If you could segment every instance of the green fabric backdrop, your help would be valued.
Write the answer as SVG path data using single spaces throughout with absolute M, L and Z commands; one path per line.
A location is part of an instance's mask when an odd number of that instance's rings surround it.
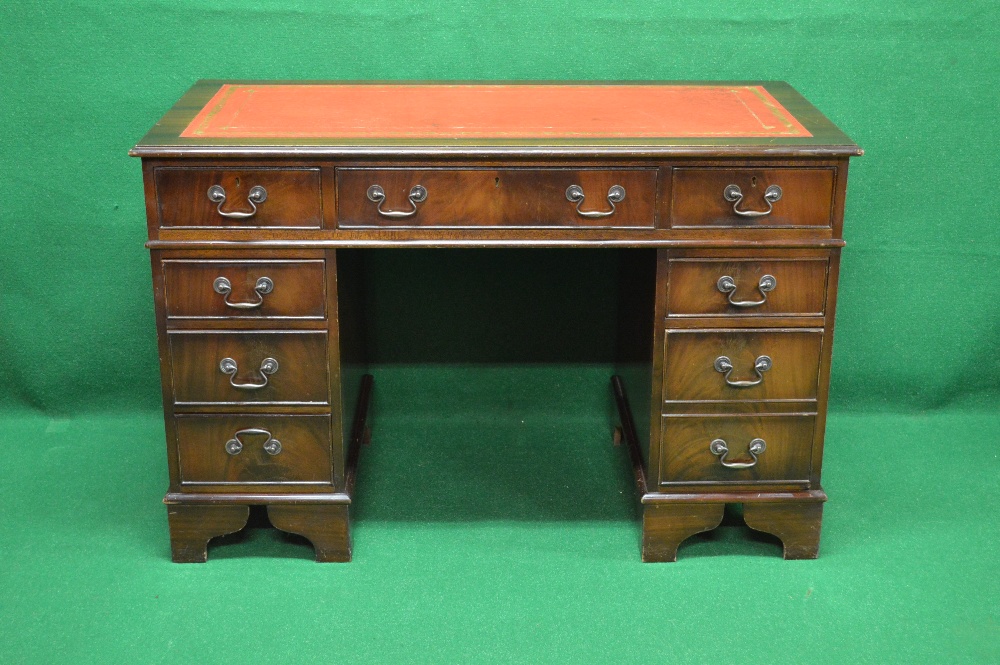
M 0 1 L 0 638 L 3 663 L 354 662 L 1000 663 L 1000 524 L 991 511 L 999 500 L 1000 301 L 994 283 L 1000 263 L 999 8 L 996 0 L 951 3 L 872 0 L 739 2 L 498 0 L 232 1 Z M 598 278 L 614 266 L 614 253 L 522 253 L 503 261 L 489 253 L 373 253 L 371 298 L 394 304 L 377 320 L 376 430 L 358 476 L 354 564 L 318 567 L 307 546 L 258 528 L 213 551 L 206 566 L 170 565 L 162 494 L 167 484 L 140 168 L 125 152 L 195 79 L 202 78 L 420 79 L 785 79 L 867 150 L 851 167 L 824 483 L 829 494 L 820 560 L 784 563 L 774 540 L 754 536 L 737 519 L 683 547 L 677 565 L 639 564 L 639 528 L 625 462 L 607 440 L 607 361 L 611 328 L 595 309 L 614 306 L 613 285 Z M 555 354 L 545 333 L 518 344 L 518 322 L 542 315 L 555 304 L 590 333 Z M 476 298 L 514 267 L 517 287 L 494 305 L 511 323 L 491 331 L 497 347 L 459 347 L 491 321 Z M 559 268 L 569 259 L 589 268 L 589 291 L 572 291 Z M 446 338 L 433 334 L 437 319 L 456 309 L 470 315 Z M 466 271 L 470 261 L 483 272 L 462 290 L 447 291 L 449 271 Z M 405 345 L 392 330 L 401 323 L 414 332 Z M 518 299 L 541 279 L 551 287 Z

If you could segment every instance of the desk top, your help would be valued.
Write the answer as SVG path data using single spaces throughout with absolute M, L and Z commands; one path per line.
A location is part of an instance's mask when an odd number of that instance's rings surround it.
M 197 82 L 130 153 L 137 156 L 366 155 L 378 156 L 587 155 L 664 156 L 729 156 L 738 155 L 809 156 L 858 155 L 861 151 L 854 143 L 785 82 L 699 82 L 643 83 L 269 82 L 205 80 Z

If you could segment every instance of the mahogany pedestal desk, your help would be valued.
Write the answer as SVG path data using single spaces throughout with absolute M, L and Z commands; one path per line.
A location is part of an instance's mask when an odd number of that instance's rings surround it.
M 673 561 L 682 540 L 720 525 L 726 503 L 742 503 L 747 525 L 782 539 L 785 558 L 817 557 L 824 500 L 821 471 L 848 160 L 862 151 L 787 84 L 781 82 L 598 84 L 370 84 L 198 81 L 130 153 L 142 158 L 162 379 L 170 484 L 166 499 L 174 562 L 206 561 L 208 540 L 244 528 L 252 505 L 263 505 L 274 527 L 309 538 L 319 561 L 350 561 L 349 512 L 360 448 L 369 435 L 368 409 L 374 381 L 365 368 L 363 294 L 356 257 L 366 248 L 602 248 L 630 253 L 619 278 L 617 367 L 610 386 L 619 411 L 613 438 L 628 451 L 643 505 L 643 561 Z

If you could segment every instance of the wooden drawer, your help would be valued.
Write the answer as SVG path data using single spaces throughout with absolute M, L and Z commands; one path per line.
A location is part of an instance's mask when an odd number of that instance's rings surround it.
M 673 228 L 694 227 L 764 228 L 771 227 L 831 227 L 836 168 L 677 168 L 673 170 L 670 224 Z M 764 197 L 771 186 L 780 188 L 780 199 L 770 202 Z M 738 187 L 743 199 L 738 200 L 734 192 L 726 193 L 730 186 Z M 742 216 L 733 210 L 737 210 L 747 214 Z
M 343 228 L 364 227 L 426 227 L 430 228 L 497 227 L 544 228 L 552 227 L 623 228 L 653 228 L 655 224 L 656 169 L 366 169 L 337 169 L 338 226 Z M 581 187 L 584 198 L 577 211 L 577 203 L 568 199 L 567 190 L 574 185 Z M 612 205 L 608 194 L 615 185 L 624 189 L 624 198 Z M 376 185 L 382 190 L 384 200 L 371 190 Z
M 329 416 L 271 416 L 236 415 L 232 416 L 179 416 L 175 418 L 180 481 L 182 485 L 192 485 L 331 484 L 333 476 L 331 457 L 331 422 Z
M 669 287 L 667 305 L 667 316 L 822 316 L 825 310 L 827 277 L 829 262 L 826 258 L 785 260 L 780 259 L 676 258 L 669 261 Z
M 155 169 L 154 178 L 160 227 L 218 227 L 251 228 L 282 227 L 319 228 L 323 225 L 320 168 L 188 168 L 160 167 Z M 261 197 L 259 187 L 266 193 Z
M 701 484 L 741 484 L 763 482 L 809 484 L 815 420 L 813 415 L 771 415 L 725 416 L 666 416 L 661 421 L 660 485 Z M 751 449 L 756 438 L 764 441 Z
M 816 400 L 823 332 L 815 329 L 790 330 L 750 330 L 719 331 L 667 330 L 665 343 L 663 402 L 682 401 Z M 762 356 L 770 359 L 770 366 L 763 370 Z M 726 369 L 727 362 L 719 359 L 727 359 L 732 371 Z
M 259 403 L 301 404 L 328 404 L 329 386 L 326 332 L 315 331 L 239 332 L 190 332 L 171 331 L 169 335 L 172 370 L 173 390 L 176 404 L 236 404 Z
M 165 290 L 164 301 L 168 318 L 189 319 L 235 319 L 258 318 L 323 319 L 326 315 L 325 261 L 321 260 L 179 260 L 169 259 L 163 261 Z

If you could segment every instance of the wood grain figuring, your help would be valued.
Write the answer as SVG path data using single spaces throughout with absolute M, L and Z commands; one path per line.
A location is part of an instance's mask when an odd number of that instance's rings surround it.
M 322 137 L 366 139 L 381 138 L 490 138 L 586 137 L 595 138 L 646 137 L 807 137 L 812 135 L 762 86 L 694 84 L 682 85 L 530 85 L 478 84 L 424 85 L 224 84 L 180 135 L 187 138 L 277 138 Z
M 250 228 L 283 227 L 320 228 L 323 220 L 320 185 L 320 172 L 318 168 L 255 168 L 249 166 L 238 168 L 156 168 L 154 177 L 159 224 L 164 227 L 217 227 Z M 217 184 L 225 189 L 226 199 L 221 208 L 226 213 L 251 213 L 254 207 L 248 202 L 249 191 L 256 186 L 264 187 L 267 193 L 266 201 L 256 204 L 256 211 L 252 217 L 241 219 L 229 218 L 219 214 L 219 205 L 208 198 L 208 189 Z
M 713 530 L 720 525 L 724 515 L 725 503 L 702 503 L 690 502 L 686 503 L 646 505 L 643 511 L 643 527 L 642 558 L 643 562 L 673 562 L 677 560 L 678 547 L 685 540 L 698 533 Z
M 408 228 L 413 227 L 457 228 L 470 227 L 654 228 L 655 224 L 656 169 L 590 169 L 342 169 L 337 169 L 338 223 L 339 228 L 380 227 Z M 380 184 L 386 194 L 383 211 L 407 211 L 413 209 L 407 197 L 412 187 L 419 184 L 428 191 L 426 202 L 418 203 L 413 217 L 389 218 L 378 213 L 376 204 L 368 199 L 366 193 L 370 185 Z M 613 210 L 607 200 L 609 189 L 616 184 L 626 189 L 626 198 L 615 206 L 614 215 L 598 218 L 588 218 L 577 213 L 576 203 L 567 200 L 567 188 L 575 184 L 583 187 L 585 198 L 580 210 L 606 212 Z
M 202 563 L 207 561 L 207 549 L 209 541 L 213 538 L 237 532 L 245 527 L 249 517 L 249 507 L 245 505 L 167 505 L 172 558 L 175 563 Z
M 814 169 L 770 168 L 761 166 L 752 168 L 677 168 L 673 169 L 670 223 L 671 228 L 698 227 L 762 228 L 799 227 L 830 227 L 832 222 L 835 169 L 828 168 Z M 766 216 L 742 217 L 733 211 L 734 202 L 727 201 L 724 195 L 725 188 L 731 184 L 739 186 L 744 197 L 737 208 L 741 211 L 766 211 L 768 207 L 763 195 L 769 186 L 776 185 L 782 188 L 782 198 L 773 203 L 773 211 Z
M 808 486 L 815 424 L 814 416 L 768 415 L 744 416 L 712 415 L 664 417 L 661 432 L 660 486 L 665 487 L 698 484 L 716 484 L 747 485 L 758 482 L 791 483 L 798 487 Z M 752 468 L 738 469 L 724 467 L 719 456 L 711 452 L 710 443 L 719 438 L 726 442 L 729 452 L 725 457 L 727 462 L 752 462 L 753 458 L 748 452 L 749 443 L 757 437 L 766 441 L 766 449 L 757 456 L 757 462 Z
M 667 303 L 667 316 L 714 316 L 737 317 L 795 316 L 824 316 L 828 259 L 772 260 L 729 259 L 675 259 L 670 262 L 670 286 Z M 717 281 L 724 276 L 732 277 L 737 286 L 731 297 L 734 302 L 764 302 L 760 305 L 741 307 L 730 304 L 730 294 L 719 290 Z M 777 280 L 773 291 L 762 293 L 758 288 L 761 278 L 769 274 Z
M 663 395 L 664 402 L 677 401 L 815 400 L 817 395 L 820 354 L 823 338 L 822 330 L 759 330 L 713 331 L 667 330 L 664 355 L 665 373 Z M 763 378 L 759 384 L 749 387 L 733 387 L 726 382 L 726 375 L 715 370 L 714 361 L 721 356 L 729 357 L 734 368 L 729 377 L 731 382 L 756 380 L 755 359 L 766 355 L 772 359 L 772 367 L 761 374 Z
M 313 545 L 317 562 L 350 562 L 352 552 L 349 525 L 349 509 L 347 505 L 313 504 L 269 504 L 268 509 L 268 516 L 272 524 L 280 530 L 306 537 Z
M 240 486 L 275 485 L 271 490 L 287 490 L 289 485 L 311 484 L 320 486 L 317 491 L 330 491 L 333 475 L 330 445 L 331 422 L 329 416 L 282 416 L 237 415 L 233 416 L 177 416 L 176 430 L 181 486 L 226 485 L 223 491 L 234 491 Z M 226 449 L 227 442 L 237 439 L 238 433 L 248 429 L 264 430 L 282 446 L 280 452 L 272 455 L 265 451 L 264 444 L 270 439 L 266 433 L 241 433 L 238 438 L 243 447 L 238 454 L 230 454 Z
M 175 401 L 177 405 L 206 403 L 227 404 L 265 403 L 280 404 L 310 403 L 324 405 L 329 403 L 329 377 L 327 363 L 326 333 L 320 332 L 217 332 L 191 333 L 178 331 L 169 333 L 169 338 Z M 278 371 L 268 377 L 266 386 L 259 389 L 236 389 L 230 383 L 230 376 L 220 370 L 220 361 L 228 357 L 237 361 L 238 371 L 232 380 L 239 384 L 262 384 L 264 377 L 260 371 L 262 361 L 270 357 L 278 361 Z
M 783 82 L 605 83 L 422 83 L 199 81 L 129 153 L 141 157 L 161 370 L 170 483 L 166 497 L 175 560 L 205 561 L 208 539 L 243 527 L 247 505 L 265 505 L 275 527 L 310 538 L 319 561 L 350 560 L 349 513 L 360 450 L 369 437 L 371 378 L 367 373 L 368 322 L 380 318 L 368 296 L 366 256 L 370 248 L 616 248 L 621 261 L 607 276 L 619 298 L 613 316 L 616 414 L 608 425 L 620 424 L 643 503 L 643 560 L 672 562 L 683 539 L 719 525 L 726 503 L 743 503 L 749 526 L 781 537 L 787 558 L 815 557 L 825 497 L 821 481 L 832 341 L 849 158 L 863 151 L 793 89 Z M 737 300 L 763 299 L 757 285 L 764 274 L 775 276 L 778 287 L 755 307 L 732 306 L 716 285 L 723 274 L 734 278 Z M 721 354 L 731 358 L 733 381 L 755 380 L 755 358 L 768 355 L 773 363 L 758 386 L 731 387 L 713 365 Z M 247 433 L 238 456 L 225 453 L 225 444 L 239 428 L 266 428 L 284 447 L 278 456 L 262 452 L 266 435 Z M 258 390 L 234 388 L 218 363 L 227 356 L 238 362 L 235 383 L 263 383 L 260 362 L 273 357 L 280 366 Z M 780 185 L 783 194 L 767 215 L 740 216 L 722 194 L 730 184 L 743 190 L 738 211 L 764 211 L 767 186 Z M 627 193 L 610 216 L 587 217 L 565 195 L 570 184 L 584 188 L 583 212 L 609 212 L 608 189 L 619 184 Z M 750 468 L 727 468 L 709 448 L 716 437 L 727 441 L 727 463 L 750 463 L 749 442 L 762 437 L 767 446 Z M 218 277 L 229 279 L 231 303 L 258 302 L 257 280 L 267 276 L 275 285 L 257 307 L 233 308 L 211 286 Z M 384 211 L 414 211 L 412 215 L 387 217 L 366 194 L 374 183 L 385 189 Z M 249 191 L 264 186 L 268 196 L 246 220 L 220 213 L 250 213 Z M 227 191 L 221 210 L 206 195 L 213 184 Z M 419 183 L 428 196 L 413 209 L 407 195 Z
M 821 502 L 783 502 L 779 503 L 744 503 L 744 519 L 747 525 L 756 530 L 771 534 L 779 538 L 783 544 L 785 559 L 814 559 L 818 556 L 823 507 Z
M 293 319 L 323 319 L 326 315 L 325 262 L 321 260 L 307 261 L 266 260 L 262 261 L 166 260 L 163 264 L 165 283 L 165 306 L 168 319 L 253 319 L 270 318 Z M 213 285 L 219 276 L 228 279 L 231 285 L 230 294 L 221 294 L 214 290 Z M 265 277 L 273 282 L 273 290 L 267 293 L 255 291 L 258 280 Z M 243 308 L 231 305 L 260 303 L 256 308 Z

